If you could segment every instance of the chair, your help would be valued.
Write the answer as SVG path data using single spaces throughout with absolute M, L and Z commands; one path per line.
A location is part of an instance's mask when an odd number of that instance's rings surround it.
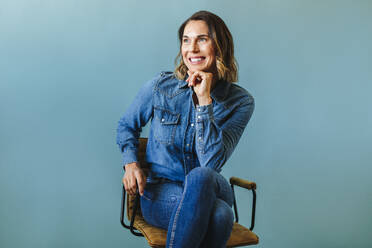
M 234 196 L 234 205 L 235 220 L 230 238 L 227 243 L 227 247 L 235 247 L 251 245 L 255 245 L 259 243 L 259 237 L 253 232 L 255 217 L 256 195 L 255 188 L 256 190 L 256 184 L 236 177 L 231 177 L 230 182 Z M 134 198 L 127 193 L 128 200 L 125 202 L 126 191 L 123 185 L 122 198 L 121 215 L 120 219 L 122 226 L 130 230 L 133 235 L 138 236 L 145 237 L 148 243 L 152 247 L 165 247 L 166 242 L 167 231 L 153 226 L 147 223 L 142 216 L 139 204 L 139 193 Z M 238 223 L 238 213 L 237 209 L 234 189 L 234 185 L 253 191 L 253 199 L 251 220 L 251 224 L 249 229 Z M 147 173 L 149 166 L 145 160 L 147 142 L 147 138 L 139 138 L 139 147 L 138 156 L 142 169 Z M 127 217 L 130 222 L 130 225 L 125 224 L 124 218 L 125 204 L 127 207 Z

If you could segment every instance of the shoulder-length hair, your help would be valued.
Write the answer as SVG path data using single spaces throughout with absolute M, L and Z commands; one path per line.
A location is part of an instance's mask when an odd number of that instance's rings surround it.
M 199 20 L 203 21 L 207 24 L 209 32 L 208 36 L 212 39 L 215 50 L 216 58 L 216 65 L 218 76 L 218 80 L 222 79 L 230 83 L 238 81 L 237 68 L 237 62 L 234 56 L 234 47 L 232 35 L 224 22 L 221 18 L 214 14 L 210 12 L 206 11 L 198 11 L 186 20 L 180 27 L 178 31 L 178 36 L 180 43 L 180 50 L 175 60 L 175 66 L 176 64 L 175 73 L 176 77 L 181 80 L 185 79 L 188 70 L 183 60 L 181 50 L 182 45 L 182 41 L 184 30 L 189 21 L 195 21 Z

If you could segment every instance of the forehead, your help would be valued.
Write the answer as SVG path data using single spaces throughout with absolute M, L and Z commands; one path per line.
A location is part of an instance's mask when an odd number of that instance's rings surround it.
M 208 27 L 206 23 L 204 21 L 200 20 L 192 20 L 187 23 L 184 29 L 183 35 L 188 37 L 202 35 L 202 34 L 207 35 L 208 35 Z

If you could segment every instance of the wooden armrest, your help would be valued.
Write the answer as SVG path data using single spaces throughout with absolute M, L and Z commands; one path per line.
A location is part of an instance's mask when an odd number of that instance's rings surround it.
M 230 184 L 239 186 L 245 188 L 249 190 L 254 189 L 256 189 L 256 184 L 255 182 L 251 182 L 237 177 L 231 177 L 230 180 Z

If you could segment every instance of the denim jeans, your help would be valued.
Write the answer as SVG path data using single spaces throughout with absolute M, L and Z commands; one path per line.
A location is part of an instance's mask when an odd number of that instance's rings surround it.
M 206 167 L 197 167 L 190 171 L 186 177 L 184 182 L 179 182 L 167 180 L 160 183 L 153 183 L 147 184 L 143 195 L 141 198 L 141 205 L 142 213 L 146 221 L 150 224 L 168 230 L 166 247 L 181 248 L 211 247 L 215 248 L 222 247 L 226 247 L 226 243 L 230 236 L 234 219 L 232 210 L 233 198 L 232 190 L 226 179 L 213 169 Z

